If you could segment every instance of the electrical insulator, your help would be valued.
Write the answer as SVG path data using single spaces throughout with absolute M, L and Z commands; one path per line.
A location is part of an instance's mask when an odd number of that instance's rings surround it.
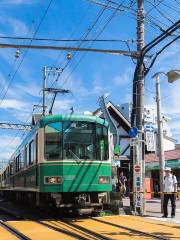
M 20 56 L 20 51 L 21 50 L 17 49 L 15 55 L 16 58 L 19 58 Z
M 67 53 L 67 58 L 69 61 L 72 57 L 72 54 L 71 53 Z

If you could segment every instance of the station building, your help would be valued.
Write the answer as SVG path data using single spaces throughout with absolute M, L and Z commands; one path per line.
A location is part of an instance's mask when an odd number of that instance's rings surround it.
M 127 177 L 129 172 L 130 166 L 130 138 L 128 133 L 131 127 L 130 120 L 132 106 L 128 103 L 117 105 L 113 104 L 112 102 L 108 102 L 106 106 L 113 120 L 116 124 L 120 138 L 119 144 L 121 149 L 121 154 L 118 158 L 114 159 L 117 163 L 120 170 L 124 172 Z M 159 183 L 159 160 L 156 154 L 156 149 L 158 149 L 157 134 L 157 121 L 156 112 L 154 108 L 150 106 L 148 107 L 146 106 L 144 110 L 145 126 L 145 131 L 149 131 L 149 128 L 153 128 L 154 133 L 155 137 L 154 142 L 155 140 L 154 146 L 155 144 L 153 151 L 149 151 L 148 147 L 146 145 L 145 154 L 145 162 L 146 178 L 150 180 L 151 184 L 151 190 L 154 190 L 155 183 Z M 177 177 L 178 183 L 179 188 L 180 186 L 180 145 L 176 145 L 176 140 L 172 136 L 171 130 L 169 124 L 170 119 L 163 115 L 162 114 L 163 122 L 163 139 L 165 155 L 165 162 L 166 166 L 171 167 L 174 173 Z M 101 109 L 97 109 L 93 114 L 100 117 L 104 117 L 103 116 Z

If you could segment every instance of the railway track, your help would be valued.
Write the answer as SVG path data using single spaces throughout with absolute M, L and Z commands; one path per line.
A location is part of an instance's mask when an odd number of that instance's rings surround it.
M 117 215 L 118 222 L 114 221 L 116 220 L 111 221 L 111 218 L 116 219 L 112 217 L 110 218 L 99 218 L 77 219 L 68 219 L 38 220 L 26 219 L 22 216 L 13 213 L 8 210 L 3 209 L 3 213 L 7 212 L 7 215 L 11 216 L 13 220 L 9 220 L 5 221 L 0 220 L 0 226 L 2 227 L 10 233 L 15 237 L 17 237 L 13 239 L 40 240 L 38 239 L 48 240 L 65 239 L 72 240 L 78 239 L 83 240 L 107 240 L 122 239 L 124 240 L 133 238 L 134 239 L 158 239 L 163 240 L 172 239 L 180 239 L 180 238 L 176 237 L 169 238 L 168 235 L 167 230 L 163 232 L 157 230 L 157 223 L 153 223 L 147 222 L 143 219 L 138 219 L 140 225 L 143 226 L 143 229 L 148 229 L 148 232 L 137 228 L 133 223 L 134 222 L 133 218 L 127 217 L 119 217 L 119 219 Z M 154 232 L 149 231 L 148 227 L 151 224 L 155 228 Z M 5 240 L 1 236 L 0 234 L 0 239 Z M 32 234 L 30 232 L 32 228 Z M 126 221 L 126 223 L 122 221 Z
M 18 239 L 25 240 L 32 240 L 36 239 L 38 240 L 41 238 L 35 236 L 31 236 L 31 237 L 27 236 L 27 235 L 23 229 L 23 225 L 30 224 L 35 228 L 42 226 L 47 229 L 48 229 L 52 230 L 48 233 L 56 232 L 60 234 L 58 238 L 56 239 L 60 239 L 60 237 L 63 239 L 70 239 L 91 240 L 112 240 L 112 238 L 108 238 L 96 233 L 92 231 L 89 231 L 85 229 L 81 232 L 78 227 L 71 225 L 67 223 L 63 223 L 61 227 L 58 227 L 48 223 L 48 222 L 37 220 L 38 221 L 33 221 L 29 219 L 26 219 L 22 216 L 16 214 L 10 211 L 0 207 L 0 211 L 4 213 L 8 216 L 10 216 L 11 220 L 5 221 L 0 220 L 0 226 L 1 226 L 10 233 Z M 48 239 L 52 239 L 50 234 L 49 238 L 45 237 Z M 43 235 L 41 239 L 45 239 Z
M 13 227 L 1 220 L 0 221 L 0 226 L 2 227 L 18 239 L 23 240 L 30 240 L 32 239 L 28 237 L 23 234 Z
M 120 228 L 120 229 L 124 229 L 129 231 L 137 233 L 143 236 L 152 237 L 152 239 L 167 240 L 168 238 L 166 237 L 162 237 L 164 236 L 157 235 L 142 231 L 129 227 L 126 227 L 122 225 L 118 224 L 116 224 L 108 222 L 98 219 L 93 218 L 93 220 L 104 224 L 109 225 Z

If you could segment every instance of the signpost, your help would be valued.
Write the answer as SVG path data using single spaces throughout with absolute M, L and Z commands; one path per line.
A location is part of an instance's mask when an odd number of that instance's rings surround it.
M 145 128 L 145 135 L 146 141 L 147 151 L 154 152 L 156 151 L 156 140 L 154 130 L 155 130 L 153 126 L 151 125 L 146 125 Z
M 132 127 L 129 132 L 129 136 L 131 137 L 131 141 L 130 144 L 133 148 L 133 198 L 135 209 L 135 215 L 137 212 L 141 214 L 143 212 L 142 209 L 144 209 L 143 202 L 143 190 L 142 169 L 142 161 L 139 160 L 142 159 L 142 154 L 139 150 L 141 149 L 142 145 L 142 139 L 141 141 L 138 137 L 138 130 L 136 127 Z
M 139 164 L 135 164 L 134 167 L 134 177 L 135 193 L 135 207 L 141 208 L 140 207 L 142 206 L 141 201 L 142 203 L 141 194 L 142 194 L 141 191 L 141 183 L 142 179 L 141 174 L 141 166 Z

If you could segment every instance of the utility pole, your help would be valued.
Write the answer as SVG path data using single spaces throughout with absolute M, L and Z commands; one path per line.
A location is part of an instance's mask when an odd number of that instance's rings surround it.
M 144 116 L 144 67 L 142 57 L 141 59 L 141 55 L 137 60 L 137 64 L 133 85 L 133 113 L 135 116 L 131 119 L 133 119 L 132 124 L 137 127 L 138 131 L 138 143 L 137 148 L 133 148 L 133 160 L 132 158 L 133 164 L 131 165 L 133 168 L 133 193 L 136 193 L 135 194 L 133 198 L 135 205 L 135 211 L 136 213 L 136 209 L 140 214 L 144 214 L 145 209 L 144 190 L 145 173 L 144 150 L 144 126 L 143 128 L 144 120 L 143 122 Z M 138 6 L 137 13 L 137 51 L 141 53 L 144 47 L 144 1 L 142 0 L 137 0 L 137 8 Z M 135 173 L 134 166 L 137 165 L 140 167 L 140 172 L 139 176 L 136 176 Z M 140 186 L 137 185 L 138 180 L 140 180 Z
M 46 90 L 45 92 L 46 86 L 46 76 L 47 78 L 46 74 L 47 76 L 47 71 L 46 66 L 44 66 L 43 77 L 43 93 L 42 108 L 43 111 L 42 112 L 43 117 L 45 115 L 46 107 Z
M 164 155 L 163 138 L 163 133 L 161 113 L 161 107 L 160 90 L 160 84 L 159 77 L 158 73 L 155 77 L 156 83 L 156 93 L 157 111 L 157 115 L 158 133 L 158 154 L 160 166 L 160 191 L 163 192 L 164 188 L 164 175 L 165 159 Z M 163 194 L 161 194 L 161 211 L 163 214 Z

